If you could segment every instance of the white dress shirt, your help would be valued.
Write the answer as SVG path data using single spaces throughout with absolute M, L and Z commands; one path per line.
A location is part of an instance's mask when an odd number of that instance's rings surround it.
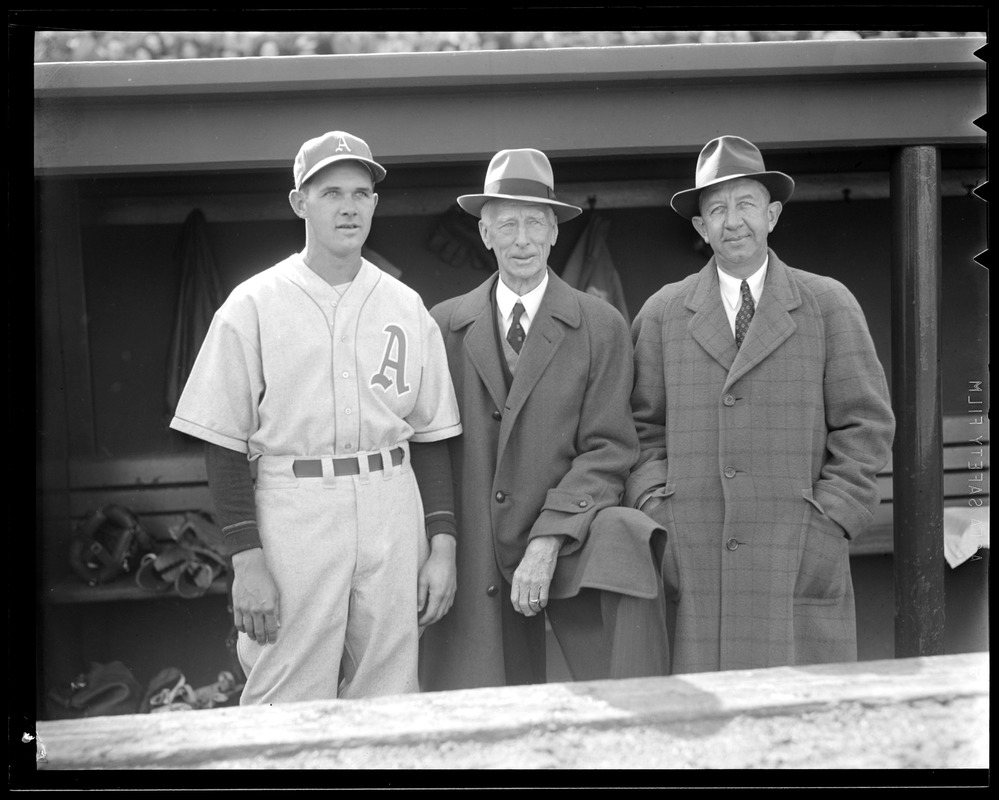
M 503 335 L 506 336 L 513 321 L 512 316 L 516 302 L 521 302 L 525 309 L 524 314 L 520 317 L 520 321 L 526 335 L 529 331 L 531 323 L 537 314 L 548 283 L 548 273 L 546 268 L 542 282 L 535 288 L 523 296 L 519 296 L 506 286 L 501 277 L 497 280 L 496 289 L 496 294 L 498 313 L 503 326 Z
M 734 336 L 735 332 L 736 317 L 742 303 L 741 298 L 741 286 L 742 280 L 731 276 L 720 268 L 717 268 L 721 293 L 725 310 Z M 769 257 L 767 257 L 761 267 L 754 273 L 746 279 L 755 305 L 758 306 L 767 270 Z

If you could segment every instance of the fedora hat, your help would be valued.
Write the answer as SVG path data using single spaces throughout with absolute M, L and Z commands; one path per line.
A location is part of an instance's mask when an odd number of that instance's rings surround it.
M 481 210 L 485 203 L 493 199 L 509 200 L 548 205 L 554 210 L 558 222 L 563 222 L 582 214 L 581 208 L 557 201 L 555 197 L 553 171 L 546 155 L 534 148 L 501 150 L 492 158 L 486 174 L 483 193 L 464 195 L 457 198 L 458 204 L 467 212 L 477 217 L 481 217 Z
M 353 160 L 364 164 L 372 174 L 375 184 L 386 177 L 386 169 L 373 160 L 371 149 L 364 140 L 347 132 L 337 130 L 328 132 L 305 142 L 301 147 L 294 162 L 293 170 L 296 190 L 300 189 L 305 182 L 320 170 L 332 163 L 344 160 Z
M 782 172 L 766 171 L 761 151 L 753 144 L 740 136 L 725 135 L 709 141 L 699 154 L 695 175 L 695 188 L 679 191 L 670 200 L 671 207 L 687 220 L 699 215 L 699 194 L 706 188 L 732 179 L 747 178 L 756 180 L 768 189 L 772 201 L 787 202 L 794 191 L 794 180 Z

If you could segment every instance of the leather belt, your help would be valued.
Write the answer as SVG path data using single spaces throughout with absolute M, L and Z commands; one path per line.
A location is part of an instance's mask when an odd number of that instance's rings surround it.
M 322 477 L 322 459 L 296 459 L 293 463 L 293 472 L 296 477 Z M 360 471 L 359 457 L 332 458 L 334 476 L 359 475 Z M 369 468 L 371 472 L 382 470 L 384 465 L 380 452 L 367 455 Z M 390 451 L 391 460 L 393 465 L 400 465 L 404 459 L 404 450 L 398 446 Z

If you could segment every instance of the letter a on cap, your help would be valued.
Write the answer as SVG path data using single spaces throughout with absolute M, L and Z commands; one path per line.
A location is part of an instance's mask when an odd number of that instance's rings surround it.
M 336 130 L 328 132 L 318 137 L 309 140 L 302 145 L 294 162 L 293 171 L 296 189 L 300 189 L 307 180 L 319 170 L 336 161 L 345 160 L 355 160 L 363 163 L 370 169 L 375 183 L 385 178 L 386 169 L 373 160 L 370 149 L 365 141 L 348 132 Z

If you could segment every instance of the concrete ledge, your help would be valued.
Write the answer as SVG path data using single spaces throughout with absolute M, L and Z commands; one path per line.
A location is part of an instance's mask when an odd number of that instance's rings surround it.
M 795 768 L 986 768 L 989 764 L 989 655 L 974 654 L 584 683 L 567 683 L 409 695 L 350 702 L 332 701 L 37 723 L 37 739 L 45 754 L 37 767 L 50 770 L 84 769 L 541 768 L 639 768 L 646 769 L 790 767 Z

